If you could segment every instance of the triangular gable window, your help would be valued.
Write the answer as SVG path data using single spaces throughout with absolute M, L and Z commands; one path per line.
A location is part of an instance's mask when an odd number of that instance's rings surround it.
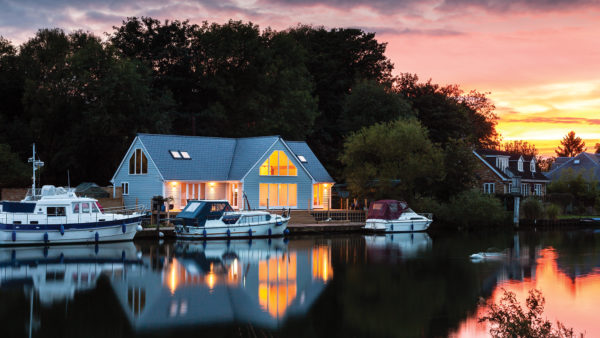
M 277 150 L 272 153 L 269 157 L 260 167 L 259 174 L 262 176 L 297 176 L 297 169 L 284 152 Z
M 148 170 L 148 164 L 147 157 L 141 149 L 136 149 L 132 155 L 129 160 L 129 174 L 132 175 L 143 174 L 147 174 Z

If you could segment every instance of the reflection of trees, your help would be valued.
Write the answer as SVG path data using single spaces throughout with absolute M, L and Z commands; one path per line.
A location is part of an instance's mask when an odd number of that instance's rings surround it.
M 434 238 L 432 252 L 424 253 L 420 258 L 396 263 L 371 261 L 365 254 L 364 244 L 351 246 L 340 240 L 332 242 L 332 259 L 336 273 L 319 299 L 305 318 L 287 321 L 282 336 L 445 336 L 476 310 L 479 297 L 489 296 L 495 283 L 484 289 L 484 281 L 488 279 L 495 281 L 495 266 L 471 264 L 467 255 L 493 247 L 505 248 L 512 245 L 512 234 L 470 235 Z M 356 239 L 349 238 L 348 243 Z M 363 259 L 354 260 L 355 256 Z

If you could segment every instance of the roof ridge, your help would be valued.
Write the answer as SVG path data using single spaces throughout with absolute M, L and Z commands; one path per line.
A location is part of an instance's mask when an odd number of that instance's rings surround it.
M 236 140 L 244 139 L 261 138 L 277 138 L 281 136 L 277 135 L 254 136 L 250 137 L 225 137 L 213 136 L 191 135 L 166 134 L 146 133 L 137 133 L 136 136 L 151 136 L 172 137 L 195 138 L 209 138 L 213 139 Z
M 239 142 L 237 141 L 240 141 L 236 139 L 235 146 L 233 150 L 231 158 L 229 162 L 229 168 L 227 178 L 230 179 L 231 177 L 231 171 L 233 166 L 233 162 L 236 155 L 237 149 Z

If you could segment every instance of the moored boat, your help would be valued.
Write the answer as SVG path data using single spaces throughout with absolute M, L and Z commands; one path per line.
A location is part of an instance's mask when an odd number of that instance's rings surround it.
M 364 229 L 366 230 L 384 232 L 417 232 L 427 230 L 433 220 L 423 215 L 418 214 L 408 207 L 407 203 L 403 201 L 389 200 L 379 200 L 370 205 Z
M 201 239 L 243 237 L 263 237 L 282 236 L 287 233 L 287 225 L 290 218 L 289 215 L 282 215 L 272 214 L 266 211 L 234 211 L 226 200 L 190 200 L 185 208 L 179 213 L 174 221 L 176 237 L 182 239 Z
M 1 202 L 0 219 L 0 245 L 77 243 L 94 242 L 121 241 L 132 240 L 136 232 L 141 230 L 141 220 L 144 209 L 130 208 L 103 209 L 96 199 L 76 196 L 74 189 L 45 185 L 40 189 L 36 189 L 35 179 L 37 170 L 44 163 L 35 159 L 35 144 L 31 161 L 33 165 L 33 184 L 24 200 L 19 202 L 13 201 L 5 201 Z
M 78 197 L 72 189 L 44 185 L 39 194 L 29 192 L 25 200 L 18 202 L 3 201 L 0 216 L 0 245 L 31 244 L 51 244 L 120 241 L 132 240 L 136 232 L 141 230 L 141 224 L 142 212 L 138 210 L 122 208 L 114 210 L 103 209 L 96 199 L 84 197 Z

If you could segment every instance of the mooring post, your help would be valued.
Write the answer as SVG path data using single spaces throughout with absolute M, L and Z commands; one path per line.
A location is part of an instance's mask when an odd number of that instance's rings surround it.
M 518 228 L 519 226 L 519 214 L 520 202 L 520 198 L 519 196 L 515 196 L 514 199 L 514 215 L 513 222 L 515 227 Z

